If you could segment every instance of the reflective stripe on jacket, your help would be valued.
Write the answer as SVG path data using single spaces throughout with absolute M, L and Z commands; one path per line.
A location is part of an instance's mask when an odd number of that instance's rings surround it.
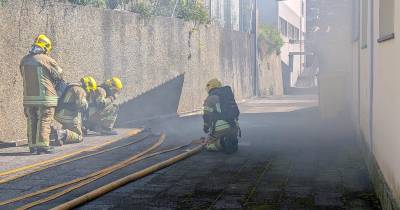
M 203 110 L 203 115 L 204 125 L 207 127 L 211 127 L 213 131 L 217 132 L 230 128 L 230 127 L 229 123 L 223 120 L 221 120 L 219 115 L 222 111 L 220 106 L 219 97 L 215 95 L 212 95 L 208 96 L 204 103 Z

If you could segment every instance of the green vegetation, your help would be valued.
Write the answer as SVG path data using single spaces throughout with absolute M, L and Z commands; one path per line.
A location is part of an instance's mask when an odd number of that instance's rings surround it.
M 139 3 L 133 7 L 131 9 L 132 12 L 136 13 L 141 15 L 141 17 L 148 18 L 152 16 L 153 16 L 154 12 L 153 8 L 149 6 L 149 5 L 142 2 Z
M 0 6 L 2 6 L 6 4 L 7 2 L 8 4 L 8 0 L 0 0 Z
M 198 0 L 59 0 L 62 1 L 67 1 L 71 3 L 86 6 L 86 5 L 98 7 L 103 8 L 114 9 L 118 9 L 130 11 L 139 14 L 143 17 L 148 18 L 152 16 L 165 16 L 169 17 L 173 16 L 177 18 L 183 19 L 187 21 L 192 21 L 198 24 L 206 24 L 210 22 L 210 19 L 207 12 L 204 7 L 202 1 Z M 0 0 L 1 2 L 6 0 Z
M 269 49 L 269 51 L 275 51 L 279 54 L 281 49 L 283 45 L 284 44 L 282 39 L 278 30 L 273 27 L 266 25 L 262 25 L 259 30 L 258 37 L 259 41 L 262 42 L 266 42 Z
M 68 0 L 68 2 L 75 4 L 87 6 L 85 5 L 89 5 L 102 8 L 106 8 L 106 1 L 108 0 Z
M 189 3 L 186 1 L 178 1 L 180 2 L 178 6 L 177 11 L 176 17 L 179 18 L 183 19 L 187 21 L 193 21 L 198 24 L 207 24 L 211 21 L 203 5 L 200 4 L 195 2 L 193 3 Z

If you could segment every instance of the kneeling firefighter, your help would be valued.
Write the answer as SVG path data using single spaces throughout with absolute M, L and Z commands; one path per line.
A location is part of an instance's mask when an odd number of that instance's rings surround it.
M 238 149 L 238 136 L 240 136 L 240 129 L 238 125 L 238 119 L 240 113 L 231 88 L 227 86 L 222 87 L 222 83 L 217 79 L 212 79 L 207 84 L 206 88 L 209 94 L 204 103 L 204 112 L 203 116 L 204 124 L 204 132 L 209 134 L 206 146 L 206 149 L 210 151 L 218 151 L 222 150 L 228 154 L 236 152 Z
M 89 115 L 87 120 L 84 124 L 86 128 L 93 131 L 98 132 L 104 135 L 117 135 L 117 132 L 113 130 L 115 122 L 117 118 L 118 110 L 119 106 L 116 102 L 116 99 L 123 87 L 121 80 L 117 77 L 113 77 L 97 87 L 96 91 L 92 92 L 89 97 Z
M 74 83 L 68 84 L 61 97 L 58 106 L 57 105 L 55 119 L 62 125 L 62 129 L 56 131 L 56 145 L 60 146 L 64 144 L 78 143 L 83 141 L 82 124 L 82 119 L 87 111 L 88 107 L 87 96 L 89 94 L 97 89 L 97 85 L 95 79 L 89 76 L 84 76 L 80 81 L 80 83 Z

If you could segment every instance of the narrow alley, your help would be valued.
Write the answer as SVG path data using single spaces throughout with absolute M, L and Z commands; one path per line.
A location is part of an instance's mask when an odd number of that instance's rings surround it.
M 128 207 L 132 209 L 250 209 L 379 209 L 379 203 L 373 191 L 362 156 L 360 148 L 354 137 L 354 132 L 349 125 L 340 122 L 334 123 L 320 120 L 316 96 L 288 96 L 284 97 L 251 99 L 241 104 L 242 115 L 240 120 L 243 134 L 239 144 L 239 151 L 234 156 L 221 153 L 203 152 L 190 158 L 116 190 L 82 206 L 81 209 L 120 209 Z M 129 150 L 135 154 L 149 143 L 144 143 L 124 149 L 119 149 L 42 171 L 5 184 L 0 185 L 1 199 L 6 200 L 19 195 L 27 194 L 63 181 L 68 181 L 79 176 L 84 176 L 124 158 L 122 150 Z M 201 130 L 201 118 L 197 115 L 190 115 L 164 121 L 155 121 L 147 125 L 154 133 L 165 132 L 167 138 L 162 147 L 167 148 L 182 144 L 186 144 L 202 135 Z M 164 159 L 172 154 L 167 154 L 138 163 L 96 181 L 92 184 L 76 190 L 50 202 L 37 206 L 38 209 L 50 208 L 82 195 L 108 182 L 139 170 Z M 14 208 L 33 200 L 15 203 L 3 207 Z M 130 142 L 141 137 L 132 137 Z M 41 198 L 52 194 L 42 194 Z
M 47 209 L 58 210 L 81 209 L 122 209 L 157 210 L 172 209 L 339 210 L 400 210 L 400 96 L 399 92 L 400 60 L 396 58 L 400 51 L 400 1 L 388 0 L 0 0 L 0 202 L 0 209 Z

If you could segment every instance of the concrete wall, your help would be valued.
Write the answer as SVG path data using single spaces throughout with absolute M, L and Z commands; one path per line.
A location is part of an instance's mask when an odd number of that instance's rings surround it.
M 367 25 L 362 24 L 362 14 L 354 14 L 359 15 L 360 23 L 360 39 L 356 40 L 353 45 L 358 46 L 358 50 L 354 52 L 353 57 L 359 57 L 359 69 L 355 68 L 352 71 L 359 71 L 359 78 L 354 78 L 355 82 L 359 81 L 359 108 L 360 112 L 359 121 L 360 132 L 362 141 L 365 146 L 367 161 L 373 182 L 384 209 L 400 209 L 400 168 L 398 163 L 400 159 L 399 151 L 400 147 L 400 133 L 399 129 L 400 123 L 400 112 L 398 108 L 400 104 L 400 97 L 398 97 L 398 78 L 400 78 L 400 73 L 396 70 L 400 63 L 396 56 L 400 49 L 400 43 L 398 39 L 394 39 L 379 43 L 376 41 L 379 37 L 379 1 L 372 0 L 373 10 L 368 6 L 368 14 L 364 17 L 373 16 L 372 22 L 367 21 Z M 400 17 L 400 4 L 395 0 L 395 21 Z M 395 34 L 400 33 L 400 23 L 395 23 Z M 369 40 L 366 47 L 361 42 L 363 35 Z M 361 27 L 366 27 L 367 34 L 363 34 L 363 28 Z M 356 6 L 360 6 L 360 1 L 356 0 Z M 370 1 L 361 1 L 367 5 Z
M 400 106 L 399 83 L 400 73 L 398 69 L 400 62 L 398 58 L 398 53 L 400 49 L 400 40 L 397 38 L 380 43 L 376 41 L 379 37 L 379 0 L 373 0 L 373 34 L 372 38 L 373 42 L 373 104 L 372 115 L 373 113 L 372 128 L 372 152 L 381 171 L 397 202 L 398 207 L 400 208 L 400 167 L 399 163 L 400 159 L 400 115 L 399 104 Z M 400 3 L 394 0 L 395 6 L 394 10 L 395 12 L 394 20 L 399 20 L 400 16 Z M 395 21 L 394 34 L 400 34 L 400 23 Z M 362 59 L 361 63 L 368 63 L 370 59 Z
M 259 62 L 258 72 L 257 76 L 259 87 L 258 86 L 260 96 L 283 95 L 283 89 L 282 66 L 282 62 L 280 56 L 273 52 L 269 54 L 264 53 L 260 53 L 259 59 L 258 64 Z
M 179 112 L 191 111 L 202 106 L 202 101 L 206 95 L 205 84 L 210 78 L 219 77 L 223 82 L 232 86 L 238 99 L 246 98 L 252 96 L 252 44 L 250 35 L 238 32 L 225 31 L 219 27 L 211 25 L 201 27 L 197 30 L 193 30 L 193 24 L 176 19 L 164 18 L 153 18 L 145 20 L 132 13 L 107 10 L 102 10 L 95 8 L 56 4 L 52 1 L 42 1 L 38 0 L 28 1 L 16 0 L 0 8 L 0 72 L 3 82 L 0 86 L 0 113 L 2 117 L 0 121 L 0 141 L 7 141 L 26 138 L 26 128 L 22 105 L 22 83 L 18 68 L 20 60 L 28 51 L 35 36 L 41 33 L 45 33 L 54 40 L 54 50 L 52 55 L 63 68 L 68 81 L 77 81 L 83 75 L 93 75 L 99 82 L 112 75 L 120 76 L 125 84 L 120 103 L 128 103 L 138 96 L 142 96 L 150 91 L 160 87 L 179 76 L 183 75 L 184 81 L 181 89 L 182 93 L 175 109 Z M 167 102 L 170 96 L 166 93 L 162 96 Z

